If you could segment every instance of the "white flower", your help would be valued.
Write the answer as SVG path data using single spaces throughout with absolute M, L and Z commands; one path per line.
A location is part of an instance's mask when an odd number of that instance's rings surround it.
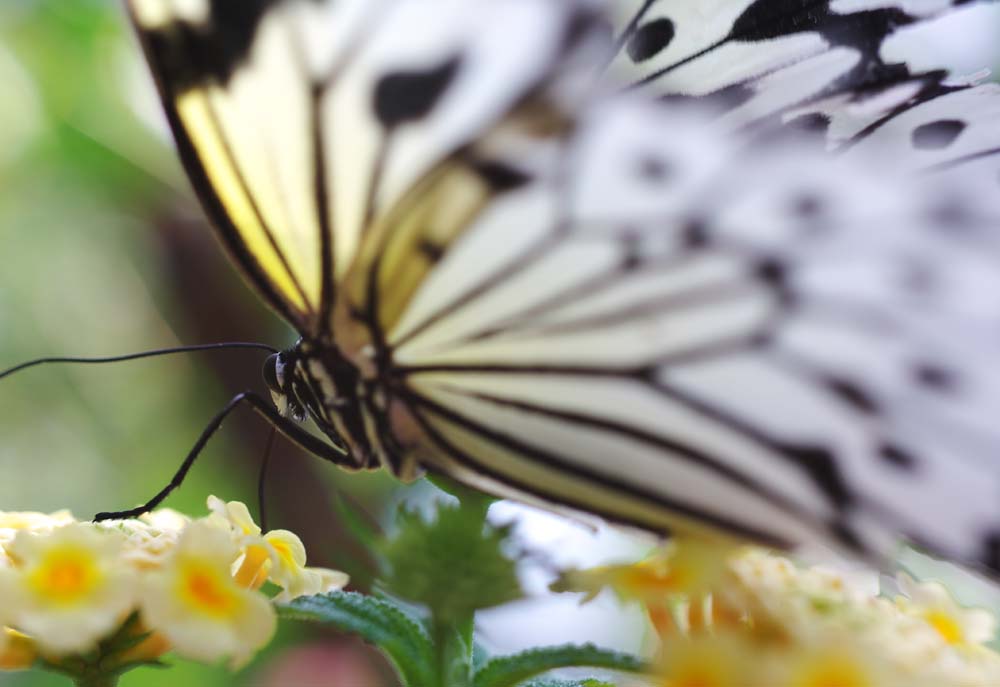
M 169 532 L 179 533 L 191 522 L 191 518 L 181 512 L 168 508 L 163 508 L 139 515 L 139 521 L 148 525 L 151 529 L 162 533 Z
M 234 668 L 242 665 L 272 637 L 276 626 L 276 616 L 269 602 L 263 595 L 240 586 L 231 576 L 231 566 L 240 553 L 229 534 L 210 522 L 194 521 L 186 528 L 178 540 L 176 549 L 160 571 L 147 574 L 143 582 L 140 603 L 145 625 L 164 634 L 179 654 L 202 661 L 214 661 L 227 657 Z
M 133 607 L 135 599 L 135 574 L 120 565 L 118 559 L 124 543 L 122 534 L 75 522 L 42 535 L 22 530 L 6 548 L 15 565 L 0 572 L 0 611 L 6 623 L 32 636 L 43 650 L 58 653 L 81 652 L 91 648 L 125 619 Z
M 246 536 L 261 535 L 261 529 L 253 520 L 246 505 L 238 501 L 224 502 L 216 496 L 212 495 L 207 498 L 207 504 L 211 514 L 208 519 L 214 524 L 227 527 L 231 529 L 235 537 L 240 538 Z
M 300 538 L 289 530 L 273 530 L 261 535 L 261 529 L 253 520 L 246 505 L 237 501 L 225 502 L 211 495 L 208 499 L 208 506 L 212 514 L 209 519 L 214 524 L 227 527 L 242 550 L 242 555 L 233 563 L 233 575 L 237 582 L 245 587 L 257 589 L 269 579 L 284 589 L 274 600 L 280 602 L 286 602 L 296 597 L 321 593 L 344 587 L 350 578 L 344 573 L 333 570 L 306 567 L 306 550 Z
M 915 687 L 914 683 L 890 668 L 874 648 L 851 640 L 846 636 L 833 641 L 829 638 L 822 644 L 792 648 L 781 658 L 774 683 L 794 687 Z
M 918 582 L 904 573 L 898 575 L 898 585 L 908 599 L 899 599 L 899 604 L 906 612 L 921 618 L 937 631 L 945 642 L 952 645 L 977 645 L 991 641 L 996 634 L 996 618 L 987 610 L 966 608 L 961 606 L 953 599 L 944 586 L 936 582 Z
M 298 536 L 288 530 L 273 530 L 264 535 L 264 540 L 273 552 L 269 577 L 274 583 L 282 587 L 283 591 L 274 599 L 279 602 L 284 602 L 300 596 L 319 594 L 344 587 L 349 580 L 348 575 L 339 571 L 306 567 L 306 550 Z

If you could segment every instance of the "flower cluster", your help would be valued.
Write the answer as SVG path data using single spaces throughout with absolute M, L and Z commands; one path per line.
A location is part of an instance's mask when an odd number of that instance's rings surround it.
M 639 563 L 566 573 L 555 587 L 560 590 L 584 591 L 592 595 L 608 587 L 622 599 L 643 603 L 659 636 L 659 684 L 668 687 L 916 687 L 994 687 L 1000 684 L 1000 655 L 984 644 L 994 638 L 996 620 L 986 610 L 963 608 L 937 582 L 918 582 L 901 574 L 892 594 L 881 593 L 878 574 L 866 572 L 845 572 L 822 567 L 804 567 L 764 550 L 717 548 L 712 556 L 710 546 L 685 542 Z
M 78 522 L 68 513 L 0 513 L 0 626 L 0 670 L 26 668 L 40 660 L 57 667 L 75 657 L 107 650 L 114 637 L 113 657 L 102 657 L 120 667 L 152 661 L 167 651 L 198 660 L 215 661 L 226 658 L 234 668 L 242 665 L 273 636 L 277 617 L 268 597 L 259 590 L 268 581 L 282 588 L 277 601 L 344 587 L 348 577 L 337 571 L 306 567 L 306 553 L 301 541 L 291 532 L 280 530 L 262 533 L 243 504 L 209 497 L 209 516 L 194 520 L 166 508 L 134 519 L 102 523 Z

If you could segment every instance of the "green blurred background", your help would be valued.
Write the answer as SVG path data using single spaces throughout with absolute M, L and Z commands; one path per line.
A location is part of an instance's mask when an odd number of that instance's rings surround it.
M 0 368 L 42 355 L 109 355 L 174 345 L 233 340 L 263 341 L 281 347 L 294 341 L 294 333 L 262 305 L 228 262 L 212 237 L 183 177 L 139 51 L 115 0 L 0 0 Z M 79 517 L 142 503 L 165 484 L 207 421 L 233 394 L 246 388 L 260 389 L 261 352 L 200 353 L 106 366 L 49 366 L 14 376 L 0 385 L 0 510 L 72 510 Z M 347 569 L 364 590 L 372 563 L 346 533 L 334 503 L 342 493 L 374 517 L 384 517 L 398 495 L 391 479 L 381 475 L 346 476 L 278 442 L 268 487 L 271 524 L 301 533 L 314 564 Z M 211 685 L 379 687 L 392 684 L 380 662 L 355 641 L 291 627 L 241 674 L 173 659 L 172 671 L 138 671 L 125 677 L 123 686 Z M 166 504 L 191 514 L 203 513 L 208 493 L 255 505 L 256 475 L 268 428 L 247 410 L 228 421 L 180 490 Z M 963 45 L 963 56 L 947 58 L 961 69 L 972 70 L 991 58 L 974 52 L 997 47 L 997 29 L 988 27 L 978 45 L 963 28 L 944 33 Z M 31 673 L 0 675 L 2 687 L 36 687 L 66 684 L 60 677 Z M 523 609 L 514 609 L 503 635 L 523 635 Z M 549 612 L 537 629 L 555 640 L 558 626 Z M 936 38 L 920 38 L 930 55 L 952 48 Z M 563 617 L 562 626 L 587 624 L 579 614 Z
M 1 0 L 0 5 L 0 297 L 0 368 L 40 355 L 107 355 L 175 345 L 232 340 L 263 341 L 279 347 L 294 342 L 294 333 L 258 301 L 216 245 L 183 177 L 140 54 L 118 3 L 108 0 Z M 259 370 L 265 353 L 247 351 L 196 354 L 104 366 L 47 366 L 4 380 L 0 394 L 0 510 L 52 510 L 69 507 L 78 517 L 132 506 L 154 495 L 169 479 L 209 418 L 235 393 L 248 388 L 264 391 Z M 385 475 L 346 477 L 278 441 L 267 486 L 270 526 L 293 529 L 305 539 L 311 563 L 349 570 L 362 587 L 370 566 L 363 553 L 345 537 L 334 508 L 334 497 L 349 481 L 351 497 L 375 515 L 383 512 L 393 484 Z M 327 678 L 314 684 L 365 687 L 390 683 L 361 677 L 370 654 L 353 642 L 327 636 L 304 637 L 299 627 L 297 636 L 284 637 L 240 674 L 170 659 L 179 666 L 169 671 L 137 671 L 123 679 L 122 685 L 240 685 L 307 684 L 283 674 L 289 664 L 322 663 Z M 251 412 L 243 410 L 226 423 L 182 488 L 165 504 L 191 514 L 204 514 L 207 494 L 245 501 L 256 511 L 256 475 L 268 428 Z M 0 684 L 20 687 L 66 684 L 58 677 L 34 674 L 0 675 Z M 307 655 L 289 655 L 291 642 Z

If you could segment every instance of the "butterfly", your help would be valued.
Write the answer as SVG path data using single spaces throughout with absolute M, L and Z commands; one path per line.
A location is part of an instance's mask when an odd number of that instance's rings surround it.
M 293 346 L 269 358 L 263 372 L 274 403 L 243 393 L 223 411 L 248 402 L 301 445 L 346 469 L 385 468 L 406 481 L 428 470 L 500 496 L 563 506 L 650 530 L 730 535 L 780 547 L 817 542 L 884 560 L 900 540 L 1000 573 L 1000 372 L 1000 118 L 998 88 L 893 62 L 882 49 L 896 33 L 965 3 L 940 0 L 614 0 L 129 0 L 130 13 L 150 62 L 182 160 L 220 240 L 256 290 L 301 336 Z M 324 439 L 296 424 L 308 418 Z

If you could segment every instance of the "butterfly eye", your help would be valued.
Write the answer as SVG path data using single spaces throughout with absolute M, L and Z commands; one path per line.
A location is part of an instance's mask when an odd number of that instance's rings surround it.
M 263 365 L 262 372 L 263 378 L 270 391 L 276 394 L 283 394 L 278 378 L 277 367 L 279 354 L 271 354 L 265 361 Z

